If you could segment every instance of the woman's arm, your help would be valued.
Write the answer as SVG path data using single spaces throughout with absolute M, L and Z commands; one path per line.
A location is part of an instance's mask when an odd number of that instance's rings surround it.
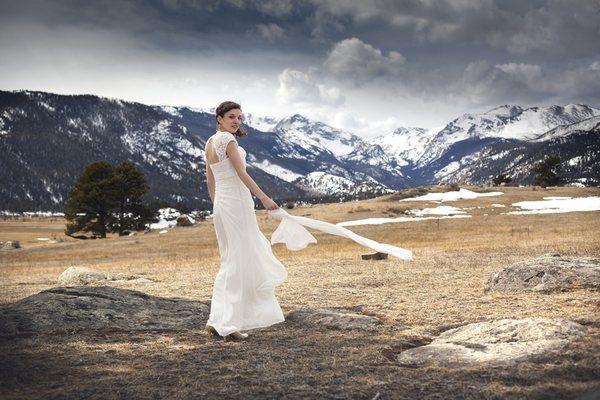
M 279 208 L 277 204 L 264 193 L 249 174 L 247 173 L 245 164 L 238 152 L 236 140 L 232 140 L 227 145 L 226 152 L 239 177 L 249 190 L 262 202 L 266 209 L 271 210 Z
M 214 203 L 215 193 L 215 182 L 214 175 L 211 168 L 210 167 L 208 161 L 205 162 L 206 168 L 206 180 L 209 193 L 212 202 Z

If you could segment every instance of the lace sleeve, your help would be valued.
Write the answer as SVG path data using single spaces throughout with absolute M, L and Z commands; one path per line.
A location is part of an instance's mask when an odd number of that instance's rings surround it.
M 224 134 L 219 136 L 214 144 L 215 148 L 215 151 L 220 161 L 226 158 L 227 157 L 226 153 L 226 149 L 229 142 L 234 141 L 236 140 L 233 134 L 229 133 L 228 134 Z

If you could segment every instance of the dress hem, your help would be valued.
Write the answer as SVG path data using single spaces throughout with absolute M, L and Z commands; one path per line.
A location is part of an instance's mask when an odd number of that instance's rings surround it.
M 264 323 L 260 324 L 255 324 L 241 327 L 241 328 L 233 330 L 224 334 L 221 334 L 215 326 L 207 322 L 206 326 L 212 326 L 218 332 L 220 336 L 226 336 L 234 332 L 239 331 L 245 331 L 262 328 L 267 327 L 283 322 L 285 322 L 285 316 L 283 319 L 279 319 L 273 322 Z

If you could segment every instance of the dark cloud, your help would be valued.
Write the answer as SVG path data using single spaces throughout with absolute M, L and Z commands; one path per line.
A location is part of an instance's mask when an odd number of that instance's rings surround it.
M 343 0 L 314 0 L 315 12 L 308 20 L 312 25 L 312 34 L 328 38 L 346 36 L 367 26 L 372 31 L 386 31 L 390 39 L 385 45 L 392 45 L 412 47 L 411 42 L 415 42 L 422 46 L 438 43 L 450 45 L 490 46 L 514 54 L 524 54 L 537 51 L 539 55 L 559 57 L 585 57 L 593 53 L 600 53 L 599 27 L 600 23 L 600 0 L 554 0 L 542 1 L 466 0 L 459 1 L 451 0 L 377 0 L 366 2 Z M 366 35 L 362 40 L 370 40 Z
M 113 95 L 146 100 L 148 90 L 171 90 L 169 100 L 179 92 L 182 98 L 195 99 L 197 91 L 219 91 L 218 80 L 226 80 L 225 90 L 247 91 L 249 97 L 261 92 L 261 103 L 277 102 L 287 113 L 301 103 L 304 110 L 329 108 L 326 113 L 338 113 L 332 120 L 371 120 L 366 115 L 358 115 L 367 103 L 372 105 L 371 113 L 380 109 L 409 111 L 413 122 L 429 125 L 466 111 L 472 106 L 518 103 L 523 104 L 579 102 L 600 105 L 600 0 L 178 0 L 119 1 L 23 0 L 3 3 L 0 15 L 1 86 L 12 87 L 29 83 L 52 90 L 58 83 L 76 92 L 82 81 L 87 92 L 110 86 Z M 141 76 L 156 83 L 145 89 L 130 84 Z M 438 115 L 419 114 L 418 107 L 439 110 Z M 127 87 L 127 97 L 114 88 Z M 389 121 L 396 114 L 380 115 Z M 230 82 L 226 73 L 239 77 Z M 193 86 L 194 93 L 184 92 Z
M 339 79 L 348 81 L 358 86 L 364 83 L 377 78 L 385 78 L 397 76 L 405 59 L 398 51 L 390 51 L 387 55 L 383 54 L 381 50 L 376 48 L 369 44 L 364 42 L 357 38 L 349 38 L 335 44 L 324 63 L 325 69 Z

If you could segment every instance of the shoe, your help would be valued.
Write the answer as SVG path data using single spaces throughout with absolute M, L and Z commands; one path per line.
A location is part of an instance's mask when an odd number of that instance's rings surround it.
M 220 336 L 219 334 L 213 326 L 207 325 L 206 327 L 206 331 L 216 336 Z
M 248 334 L 246 333 L 242 333 L 238 331 L 236 331 L 224 337 L 225 341 L 234 341 L 246 339 L 248 336 Z

